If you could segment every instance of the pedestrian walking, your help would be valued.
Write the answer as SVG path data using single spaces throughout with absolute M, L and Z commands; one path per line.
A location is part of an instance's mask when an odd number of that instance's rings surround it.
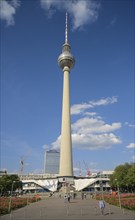
M 70 201 L 70 194 L 69 193 L 67 198 L 69 203 Z
M 82 196 L 82 201 L 84 198 L 84 194 L 82 192 L 81 198 Z
M 65 194 L 64 197 L 64 202 L 67 202 L 67 194 Z
M 104 215 L 104 211 L 105 205 L 104 200 L 101 199 L 99 202 L 99 207 L 101 211 L 101 214 Z

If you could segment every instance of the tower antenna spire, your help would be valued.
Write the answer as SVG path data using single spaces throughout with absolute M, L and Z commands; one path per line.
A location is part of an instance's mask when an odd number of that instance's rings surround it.
M 65 35 L 65 43 L 68 44 L 68 16 L 66 11 L 66 22 Z

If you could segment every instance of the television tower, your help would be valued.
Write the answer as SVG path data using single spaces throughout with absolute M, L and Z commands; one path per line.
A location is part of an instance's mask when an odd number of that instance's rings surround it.
M 70 69 L 73 68 L 74 64 L 75 64 L 75 60 L 71 53 L 70 52 L 70 46 L 68 42 L 68 26 L 67 11 L 66 13 L 66 19 L 65 38 L 65 42 L 62 47 L 62 52 L 61 54 L 58 58 L 58 63 L 60 67 L 63 71 L 63 96 L 62 113 L 62 117 L 61 136 L 60 157 L 60 161 L 59 176 L 73 177 L 73 171 L 72 152 L 72 148 L 71 129 L 70 110 L 70 78 L 69 80 L 70 73 Z

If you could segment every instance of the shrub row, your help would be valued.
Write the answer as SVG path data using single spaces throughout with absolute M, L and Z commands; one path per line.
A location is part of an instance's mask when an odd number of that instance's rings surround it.
M 31 198 L 18 198 L 12 197 L 11 200 L 11 210 L 14 210 L 25 206 L 29 204 L 40 200 L 41 198 L 39 196 L 35 196 Z M 0 215 L 7 214 L 8 212 L 9 204 L 10 200 L 9 196 L 8 198 L 6 197 L 1 197 L 0 200 Z

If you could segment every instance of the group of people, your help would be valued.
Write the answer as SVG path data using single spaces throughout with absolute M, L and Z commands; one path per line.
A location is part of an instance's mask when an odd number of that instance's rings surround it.
M 105 203 L 103 199 L 100 199 L 99 202 L 99 207 L 101 211 L 101 214 L 104 215 Z M 66 193 L 64 196 L 64 199 L 65 203 L 68 202 L 70 202 L 71 196 L 71 195 Z M 85 198 L 86 200 L 86 195 L 84 194 L 82 194 L 82 199 Z
M 71 198 L 70 194 L 65 194 L 64 197 L 64 201 L 67 202 L 67 201 L 70 202 L 70 198 Z
M 86 193 L 82 193 L 81 198 L 82 196 L 82 200 L 85 199 L 86 199 Z

